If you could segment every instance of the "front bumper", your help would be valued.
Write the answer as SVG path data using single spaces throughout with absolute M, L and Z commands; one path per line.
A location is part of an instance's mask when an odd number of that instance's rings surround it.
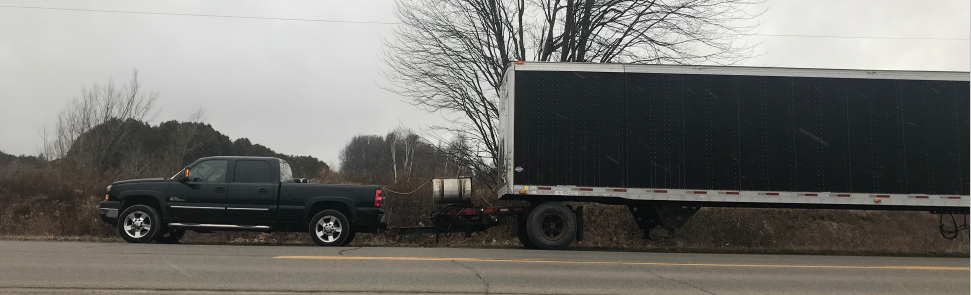
M 101 220 L 106 223 L 114 225 L 116 224 L 118 219 L 120 202 L 116 201 L 102 201 L 99 206 L 100 216 Z

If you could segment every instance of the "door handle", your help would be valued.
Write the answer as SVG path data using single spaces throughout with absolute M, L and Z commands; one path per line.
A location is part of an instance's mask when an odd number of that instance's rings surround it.
M 268 194 L 269 192 L 269 190 L 267 189 L 259 189 L 259 194 Z
M 217 187 L 216 189 L 215 187 L 215 192 L 220 193 L 225 192 L 226 190 L 226 189 L 221 187 Z

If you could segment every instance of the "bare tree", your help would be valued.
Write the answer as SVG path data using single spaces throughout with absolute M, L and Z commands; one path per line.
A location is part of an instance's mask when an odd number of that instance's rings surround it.
M 404 129 L 402 138 L 397 141 L 398 145 L 403 149 L 404 155 L 402 164 L 405 180 L 411 180 L 415 173 L 416 151 L 422 146 L 420 137 L 409 130 Z
M 401 140 L 402 134 L 396 129 L 387 135 L 385 140 L 388 145 L 390 152 L 391 161 L 390 162 L 392 170 L 393 179 L 396 183 L 399 179 L 398 170 L 398 155 L 397 151 L 398 149 L 398 145 Z
M 340 172 L 347 180 L 364 183 L 380 183 L 384 184 L 393 182 L 393 176 L 390 169 L 388 163 L 391 163 L 387 149 L 388 145 L 384 137 L 376 135 L 359 135 L 352 138 L 350 142 L 342 149 L 339 155 L 340 165 Z
M 170 140 L 170 148 L 165 152 L 162 163 L 168 166 L 163 168 L 166 171 L 174 171 L 180 168 L 186 162 L 186 158 L 189 153 L 202 147 L 210 142 L 213 138 L 201 137 L 199 135 L 201 126 L 204 121 L 204 111 L 200 109 L 190 115 L 188 121 L 181 123 L 177 122 L 173 122 L 176 126 L 175 131 Z
M 387 135 L 385 141 L 389 148 L 391 160 L 390 162 L 393 173 L 394 181 L 397 182 L 401 180 L 410 180 L 413 175 L 416 158 L 415 154 L 421 143 L 421 138 L 411 130 L 406 128 L 401 127 L 394 130 Z
M 461 152 L 468 149 L 461 144 L 462 140 L 454 140 L 442 146 L 437 146 L 422 139 L 422 137 L 405 128 L 399 128 L 387 133 L 384 137 L 376 135 L 357 135 L 340 151 L 340 175 L 344 180 L 361 183 L 404 184 L 428 180 L 435 177 L 443 177 L 470 174 L 463 163 L 453 163 L 452 159 L 457 157 Z
M 158 113 L 154 105 L 159 96 L 156 92 L 142 93 L 138 78 L 138 71 L 134 70 L 130 82 L 120 87 L 116 86 L 112 79 L 105 85 L 94 84 L 91 89 L 83 88 L 80 96 L 71 101 L 67 107 L 61 111 L 54 126 L 53 134 L 45 134 L 41 137 L 44 141 L 43 155 L 49 160 L 70 158 L 69 163 L 79 168 L 100 168 L 110 154 L 118 150 L 122 146 L 130 144 L 128 135 L 136 123 L 140 123 L 153 119 Z M 88 134 L 96 128 L 100 128 L 96 134 Z
M 507 64 L 515 60 L 620 63 L 733 64 L 752 56 L 754 45 L 739 42 L 738 37 L 748 33 L 756 27 L 759 13 L 748 13 L 743 9 L 762 0 L 468 0 L 446 1 L 422 0 L 398 0 L 396 4 L 396 13 L 401 25 L 395 32 L 395 39 L 385 41 L 385 75 L 391 83 L 390 90 L 405 97 L 413 104 L 429 112 L 442 111 L 458 115 L 451 125 L 438 127 L 463 139 L 468 150 L 454 156 L 469 157 L 463 161 L 479 176 L 488 182 L 494 183 L 493 167 L 499 151 L 497 132 L 498 109 L 496 103 Z

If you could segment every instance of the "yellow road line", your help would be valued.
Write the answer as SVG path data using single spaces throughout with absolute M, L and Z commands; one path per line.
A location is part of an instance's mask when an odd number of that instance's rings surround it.
M 512 259 L 457 258 L 425 257 L 379 257 L 357 256 L 276 256 L 277 259 L 298 259 L 321 260 L 366 260 L 389 261 L 458 261 L 481 262 L 506 262 L 529 263 L 554 263 L 577 264 L 606 264 L 629 265 L 650 265 L 673 266 L 698 266 L 721 267 L 750 267 L 773 268 L 815 268 L 838 269 L 882 269 L 905 270 L 951 270 L 966 271 L 971 270 L 969 267 L 916 266 L 861 266 L 845 265 L 841 266 L 837 265 L 784 265 L 762 264 L 720 264 L 698 263 L 675 263 L 653 262 L 622 262 L 600 261 L 578 261 L 556 260 Z

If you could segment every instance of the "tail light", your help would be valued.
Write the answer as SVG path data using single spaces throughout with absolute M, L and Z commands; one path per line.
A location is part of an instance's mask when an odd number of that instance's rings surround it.
M 374 207 L 381 207 L 383 199 L 383 195 L 381 190 L 379 189 L 375 191 L 374 202 Z

